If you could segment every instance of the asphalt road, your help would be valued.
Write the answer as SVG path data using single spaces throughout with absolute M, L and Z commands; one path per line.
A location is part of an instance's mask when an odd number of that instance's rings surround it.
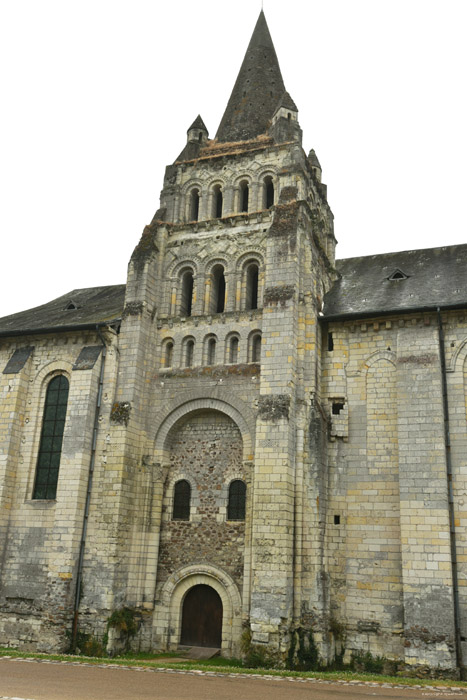
M 363 686 L 344 684 L 281 679 L 247 678 L 176 671 L 172 672 L 130 669 L 118 667 L 105 668 L 63 663 L 41 662 L 26 660 L 0 658 L 0 700 L 221 700 L 359 700 L 371 698 L 402 699 L 407 698 L 422 700 L 426 698 L 467 698 L 467 693 L 455 690 L 425 689 L 406 689 L 368 685 Z

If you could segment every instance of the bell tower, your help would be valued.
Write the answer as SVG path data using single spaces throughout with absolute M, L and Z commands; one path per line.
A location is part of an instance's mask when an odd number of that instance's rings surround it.
M 324 420 L 320 405 L 319 366 L 320 336 L 318 316 L 335 270 L 333 220 L 315 151 L 307 157 L 303 149 L 297 107 L 286 89 L 265 17 L 261 11 L 215 139 L 211 139 L 200 115 L 187 130 L 187 143 L 173 164 L 166 168 L 160 206 L 136 248 L 129 266 L 125 320 L 122 326 L 118 399 L 132 405 L 131 431 L 127 431 L 126 453 L 136 468 L 144 459 L 158 465 L 160 506 L 147 534 L 154 547 L 151 566 L 141 555 L 140 572 L 134 576 L 133 603 L 154 611 L 154 644 L 167 639 L 168 609 L 155 601 L 165 599 L 168 583 L 177 571 L 216 569 L 215 580 L 227 575 L 238 593 L 222 598 L 224 607 L 231 605 L 231 618 L 223 620 L 223 651 L 238 654 L 242 625 L 250 628 L 252 642 L 285 655 L 294 626 L 312 625 L 319 631 L 325 617 L 323 518 L 326 456 L 320 437 Z M 220 438 L 212 439 L 214 457 L 205 453 L 206 474 L 190 470 L 190 459 L 173 479 L 175 432 L 188 421 L 212 426 L 218 413 L 236 422 L 244 450 L 235 469 L 227 452 L 216 452 Z M 243 523 L 230 522 L 222 484 L 207 506 L 203 499 L 213 486 L 206 472 L 224 469 L 226 485 L 233 478 L 246 484 L 246 508 Z M 178 524 L 171 522 L 173 487 L 179 477 L 189 484 L 192 503 L 183 546 L 185 568 L 171 549 Z M 176 646 L 183 621 L 171 621 L 170 645 Z M 194 532 L 209 527 L 201 554 Z M 237 558 L 225 555 L 236 536 Z

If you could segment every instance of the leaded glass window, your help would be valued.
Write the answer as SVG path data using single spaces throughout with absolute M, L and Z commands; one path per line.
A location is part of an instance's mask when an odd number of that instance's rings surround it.
M 188 481 L 184 480 L 176 482 L 174 489 L 173 510 L 173 520 L 190 520 L 190 509 L 191 487 Z
M 43 419 L 33 495 L 33 499 L 55 499 L 56 494 L 66 414 L 69 389 L 69 382 L 65 376 L 60 375 L 53 378 L 48 385 L 44 407 Z
M 228 520 L 245 520 L 246 488 L 246 484 L 241 480 L 235 480 L 230 483 L 229 490 L 227 517 Z

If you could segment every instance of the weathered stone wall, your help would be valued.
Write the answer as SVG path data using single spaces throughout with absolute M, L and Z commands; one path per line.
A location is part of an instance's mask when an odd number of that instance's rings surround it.
M 246 479 L 243 467 L 242 440 L 238 428 L 229 417 L 215 411 L 205 411 L 189 415 L 173 428 L 170 435 L 170 465 L 163 507 L 158 579 L 161 586 L 172 573 L 188 563 L 194 564 L 208 561 L 228 572 L 241 590 L 243 582 L 243 564 L 245 521 L 227 521 L 227 508 L 228 488 L 232 479 Z M 173 520 L 172 515 L 174 485 L 180 479 L 187 479 L 191 485 L 191 509 L 189 522 Z
M 374 653 L 404 657 L 408 664 L 439 665 L 447 669 L 455 665 L 452 572 L 449 527 L 449 511 L 439 342 L 436 314 L 329 325 L 333 340 L 333 350 L 323 349 L 323 395 L 327 396 L 330 421 L 330 479 L 327 548 L 331 589 L 331 615 L 346 625 L 346 649 L 369 649 Z M 465 394 L 463 389 L 461 349 L 465 346 L 465 320 L 454 313 L 443 315 L 446 354 L 455 508 L 460 508 L 465 485 L 462 467 L 462 447 L 466 441 Z M 455 518 L 460 581 L 464 581 L 463 560 L 465 534 L 462 519 Z M 463 601 L 463 582 L 459 593 Z
M 25 365 L 14 373 L 0 374 L 3 416 L 15 415 L 14 424 L 6 424 L 1 432 L 3 461 L 0 482 L 2 486 L 2 526 L 0 586 L 0 643 L 43 650 L 62 649 L 67 646 L 66 632 L 71 630 L 77 556 L 82 528 L 85 492 L 87 483 L 100 362 L 100 358 L 89 365 L 76 363 L 83 347 L 93 345 L 100 354 L 101 342 L 94 334 L 73 333 L 56 338 L 51 342 L 48 338 L 33 337 L 25 339 L 24 343 L 2 343 L 0 359 L 2 372 L 16 347 L 29 345 L 33 349 Z M 67 415 L 64 433 L 56 500 L 33 500 L 33 492 L 45 397 L 50 379 L 63 373 L 70 382 Z

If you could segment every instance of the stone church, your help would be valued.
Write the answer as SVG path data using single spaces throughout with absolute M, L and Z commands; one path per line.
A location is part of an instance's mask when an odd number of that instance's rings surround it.
M 220 648 L 224 656 L 239 655 L 242 636 L 285 658 L 296 630 L 311 632 L 324 662 L 338 653 L 369 652 L 411 664 L 454 670 L 463 664 L 467 645 L 467 245 L 336 260 L 333 218 L 317 154 L 304 152 L 296 104 L 286 90 L 265 17 L 261 12 L 216 136 L 212 140 L 200 115 L 188 129 L 186 145 L 165 173 L 159 208 L 133 251 L 126 284 L 74 290 L 45 305 L 0 319 L 0 644 L 40 650 L 66 650 L 73 629 L 102 638 L 110 614 L 126 607 L 136 611 L 139 628 L 131 643 L 139 649 L 176 649 L 179 644 Z

